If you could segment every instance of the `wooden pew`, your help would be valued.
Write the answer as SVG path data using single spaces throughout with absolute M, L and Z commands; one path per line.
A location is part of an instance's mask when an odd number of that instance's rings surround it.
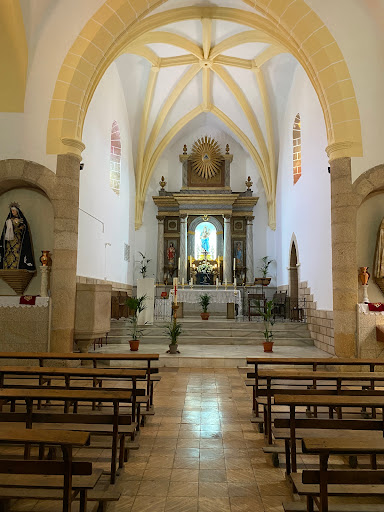
M 102 362 L 121 361 L 133 361 L 145 364 L 147 375 L 147 393 L 150 397 L 149 406 L 153 406 L 153 383 L 151 379 L 152 374 L 158 372 L 158 368 L 151 367 L 152 362 L 159 360 L 159 354 L 142 354 L 122 353 L 118 354 L 94 353 L 64 353 L 42 352 L 0 352 L 0 360 L 12 359 L 29 360 L 34 360 L 38 362 L 39 366 L 44 366 L 44 361 L 79 361 L 83 364 L 85 362 L 90 362 L 95 369 L 98 363 Z
M 331 394 L 332 391 L 339 395 L 366 395 L 368 390 L 371 391 L 375 390 L 375 384 L 384 384 L 384 374 L 372 372 L 352 372 L 312 371 L 289 370 L 283 369 L 276 370 L 272 369 L 259 371 L 259 379 L 265 380 L 265 389 L 261 389 L 260 383 L 257 392 L 257 397 L 265 396 L 267 399 L 264 416 L 264 429 L 268 439 L 268 443 L 272 444 L 272 399 L 279 394 L 314 394 Z M 343 386 L 351 385 L 362 388 L 359 390 L 343 389 Z M 324 389 L 318 389 L 319 383 L 323 385 Z M 372 410 L 372 416 L 375 417 L 375 410 Z M 317 417 L 317 410 L 315 407 L 314 413 Z M 384 394 L 384 391 L 376 394 Z M 288 387 L 293 388 L 288 391 Z
M 371 372 L 375 371 L 376 367 L 384 365 L 384 361 L 380 361 L 376 358 L 368 359 L 336 358 L 338 357 L 326 358 L 290 358 L 268 357 L 247 357 L 247 364 L 254 366 L 254 372 L 247 373 L 247 378 L 254 380 L 253 389 L 253 411 L 258 418 L 259 416 L 259 412 L 256 393 L 259 383 L 259 367 L 264 365 L 283 366 L 289 367 L 292 366 L 311 366 L 313 371 L 317 371 L 319 367 L 336 366 L 368 366 Z
M 350 408 L 368 406 L 366 407 L 381 408 L 384 406 L 384 394 L 377 396 L 367 396 L 325 395 L 279 395 L 275 397 L 275 404 L 289 406 L 290 410 L 289 424 L 290 436 L 291 462 L 291 468 L 292 472 L 297 472 L 296 449 L 296 427 L 297 423 L 296 412 L 296 408 L 306 406 L 341 408 Z
M 88 443 L 90 434 L 85 432 L 57 431 L 38 431 L 27 429 L 8 429 L 0 428 L 0 442 L 11 444 L 44 444 L 60 446 L 64 461 L 0 460 L 0 487 L 0 500 L 1 498 L 1 488 L 48 488 L 63 489 L 63 512 L 70 512 L 73 497 L 80 492 L 80 512 L 86 512 L 87 504 L 87 489 L 93 489 L 102 474 L 101 470 L 92 472 L 92 464 L 88 462 L 74 462 L 72 455 L 73 447 L 81 447 Z
M 124 451 L 125 433 L 119 433 L 119 425 L 129 424 L 131 418 L 126 416 L 124 422 L 119 410 L 120 403 L 130 403 L 132 395 L 131 391 L 119 390 L 112 391 L 89 388 L 85 390 L 59 389 L 44 388 L 34 389 L 0 389 L 0 399 L 7 400 L 24 400 L 26 404 L 26 413 L 10 412 L 0 412 L 0 421 L 15 422 L 20 421 L 25 422 L 26 428 L 31 429 L 34 422 L 45 423 L 73 423 L 76 430 L 82 430 L 81 424 L 91 425 L 110 423 L 110 433 L 112 440 L 111 473 L 111 483 L 115 483 L 117 470 L 116 466 L 117 462 L 118 442 L 120 436 L 120 450 L 119 463 L 121 467 L 125 457 Z M 113 414 L 109 416 L 102 414 L 80 414 L 34 413 L 33 409 L 34 401 L 53 400 L 63 402 L 108 402 L 113 404 Z M 26 459 L 30 450 L 26 449 Z M 105 428 L 104 432 L 108 434 Z
M 302 475 L 293 475 L 293 484 L 299 495 L 305 495 L 307 499 L 307 512 L 313 512 L 315 502 L 320 512 L 329 512 L 343 510 L 334 505 L 329 507 L 328 500 L 329 496 L 359 497 L 364 496 L 384 496 L 384 470 L 366 470 L 351 471 L 347 470 L 333 470 L 328 467 L 329 456 L 333 455 L 356 454 L 354 455 L 364 454 L 371 455 L 384 454 L 384 439 L 376 440 L 356 438 L 338 439 L 316 438 L 318 439 L 303 439 L 303 453 L 319 455 L 320 463 L 320 469 L 316 471 L 310 470 L 304 470 Z M 348 511 L 372 512 L 377 510 L 376 506 L 369 503 L 356 503 L 349 506 Z M 292 506 L 287 510 L 294 511 Z M 381 506 L 382 511 L 384 507 L 384 502 Z
M 65 380 L 65 387 L 74 389 L 71 385 L 71 379 L 91 379 L 94 387 L 99 386 L 100 389 L 104 378 L 110 380 L 116 379 L 132 381 L 132 421 L 136 422 L 137 380 L 145 380 L 147 374 L 145 370 L 117 369 L 91 368 L 58 368 L 22 366 L 0 366 L 0 388 L 14 388 L 21 387 L 24 389 L 35 389 L 47 383 L 52 389 L 51 382 L 52 378 L 59 378 L 63 377 Z M 39 381 L 38 386 L 26 385 L 18 386 L 12 383 L 11 385 L 5 383 L 6 376 L 33 377 L 38 377 Z M 77 385 L 75 389 L 89 389 L 89 387 L 84 388 Z

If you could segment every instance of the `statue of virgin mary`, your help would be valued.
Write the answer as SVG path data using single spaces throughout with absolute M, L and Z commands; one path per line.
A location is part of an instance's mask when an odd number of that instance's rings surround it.
M 5 222 L 0 241 L 0 269 L 7 270 L 25 270 L 34 273 L 36 270 L 33 253 L 32 242 L 29 225 L 18 204 L 16 203 L 11 203 L 9 209 L 9 213 Z

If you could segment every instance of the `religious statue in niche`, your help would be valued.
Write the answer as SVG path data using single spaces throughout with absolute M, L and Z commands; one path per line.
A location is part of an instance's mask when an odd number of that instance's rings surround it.
M 380 225 L 377 237 L 374 266 L 374 278 L 380 289 L 384 294 L 384 217 Z
M 209 230 L 206 225 L 205 227 L 204 225 L 203 231 L 202 231 L 200 236 L 201 242 L 202 252 L 207 255 L 208 255 L 210 250 L 209 245 L 210 228 Z
M 172 241 L 168 246 L 167 252 L 168 266 L 171 267 L 175 267 L 176 251 L 176 250 Z
M 9 207 L 9 213 L 5 221 L 0 241 L 0 277 L 12 287 L 16 293 L 22 294 L 36 272 L 36 268 L 34 260 L 32 240 L 28 223 L 18 204 L 12 202 Z

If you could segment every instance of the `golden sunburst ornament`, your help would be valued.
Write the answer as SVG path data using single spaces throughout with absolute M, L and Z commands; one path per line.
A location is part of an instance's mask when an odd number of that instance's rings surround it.
M 193 143 L 190 159 L 191 159 L 192 169 L 200 176 L 206 179 L 210 179 L 219 172 L 222 158 L 220 145 L 212 137 L 205 136 Z

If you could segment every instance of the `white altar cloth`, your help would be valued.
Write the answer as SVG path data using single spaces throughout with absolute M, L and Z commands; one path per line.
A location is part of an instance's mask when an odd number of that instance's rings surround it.
M 240 290 L 228 289 L 216 289 L 212 288 L 206 289 L 184 288 L 177 288 L 177 302 L 196 303 L 200 303 L 200 296 L 206 294 L 210 296 L 213 302 L 222 304 L 235 303 L 238 307 L 238 316 L 242 316 L 242 299 Z M 169 300 L 171 304 L 174 302 L 174 290 L 172 290 L 169 295 Z
M 35 305 L 28 305 L 20 304 L 20 296 L 0 296 L 0 307 L 21 308 L 48 307 L 49 301 L 49 297 L 36 297 Z
M 381 312 L 377 311 L 370 311 L 368 307 L 368 304 L 364 303 L 359 303 L 358 305 L 358 309 L 359 313 L 375 315 L 384 315 L 384 311 Z

